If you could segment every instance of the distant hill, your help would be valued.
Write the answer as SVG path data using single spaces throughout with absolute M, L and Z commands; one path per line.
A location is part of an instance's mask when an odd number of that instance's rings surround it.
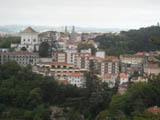
M 158 26 L 150 26 L 152 27 L 141 28 L 137 30 L 122 31 L 118 34 L 107 33 L 103 35 L 99 36 L 96 39 L 95 37 L 95 41 L 100 43 L 100 49 L 101 49 L 105 50 L 108 55 L 114 55 L 119 56 L 120 54 L 133 53 L 146 51 L 151 51 L 160 50 L 160 47 L 152 44 L 150 40 L 153 38 L 160 38 L 160 27 Z
M 106 33 L 111 32 L 120 32 L 121 29 L 117 28 L 103 28 L 87 27 L 76 27 L 76 31 L 79 32 L 102 32 Z M 14 33 L 18 33 L 18 32 L 23 30 L 29 26 L 15 25 L 7 25 L 5 26 L 0 26 L 0 32 L 4 33 L 8 33 L 10 34 Z M 32 26 L 34 29 L 40 32 L 49 30 L 53 30 L 61 32 L 64 32 L 64 27 L 60 27 L 44 26 Z M 69 26 L 68 29 L 68 31 L 71 31 L 72 27 L 73 26 Z

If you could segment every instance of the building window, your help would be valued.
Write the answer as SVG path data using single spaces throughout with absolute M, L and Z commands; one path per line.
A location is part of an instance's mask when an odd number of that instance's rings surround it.
M 27 40 L 30 41 L 30 39 Z
M 34 42 L 36 42 L 36 39 L 33 39 Z

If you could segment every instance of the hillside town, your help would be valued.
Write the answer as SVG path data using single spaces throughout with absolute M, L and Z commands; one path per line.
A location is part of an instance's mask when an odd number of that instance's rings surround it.
M 21 39 L 20 44 L 11 44 L 12 51 L 5 49 L 1 48 L 0 55 L 0 65 L 10 60 L 14 60 L 18 62 L 21 66 L 32 65 L 33 71 L 44 76 L 54 77 L 58 82 L 66 84 L 70 84 L 74 85 L 78 87 L 85 87 L 85 73 L 90 70 L 90 62 L 93 61 L 97 71 L 97 75 L 101 83 L 102 82 L 106 82 L 112 89 L 118 81 L 119 84 L 119 89 L 122 94 L 125 90 L 124 89 L 126 83 L 130 81 L 135 82 L 147 82 L 148 76 L 152 76 L 160 74 L 160 67 L 155 63 L 159 60 L 156 58 L 160 55 L 160 51 L 144 52 L 138 52 L 135 54 L 124 54 L 119 57 L 113 56 L 108 56 L 103 50 L 99 49 L 99 43 L 96 43 L 93 39 L 103 33 L 90 33 L 84 34 L 76 32 L 76 28 L 73 26 L 71 34 L 67 29 L 66 25 L 64 32 L 48 31 L 40 33 L 36 31 L 31 27 L 29 27 L 19 33 Z M 38 53 L 40 46 L 43 42 L 47 42 L 51 47 L 50 51 L 50 56 L 46 58 L 40 57 Z M 94 54 L 91 48 L 87 49 L 78 49 L 79 44 L 84 45 L 91 45 L 97 50 Z

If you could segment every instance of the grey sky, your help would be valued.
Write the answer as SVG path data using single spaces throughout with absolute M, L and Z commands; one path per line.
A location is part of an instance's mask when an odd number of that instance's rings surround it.
M 30 25 L 28 24 L 36 25 L 47 25 L 55 26 L 72 25 L 88 27 L 101 27 L 105 28 L 109 27 L 126 28 L 135 28 L 153 25 L 160 21 L 160 0 L 0 0 L 0 25 L 14 24 L 25 25 Z

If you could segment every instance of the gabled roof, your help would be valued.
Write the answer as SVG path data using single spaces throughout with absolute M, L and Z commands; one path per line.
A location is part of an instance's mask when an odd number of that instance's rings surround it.
M 29 27 L 27 28 L 23 31 L 20 33 L 39 33 L 37 32 L 33 29 L 34 28 Z

